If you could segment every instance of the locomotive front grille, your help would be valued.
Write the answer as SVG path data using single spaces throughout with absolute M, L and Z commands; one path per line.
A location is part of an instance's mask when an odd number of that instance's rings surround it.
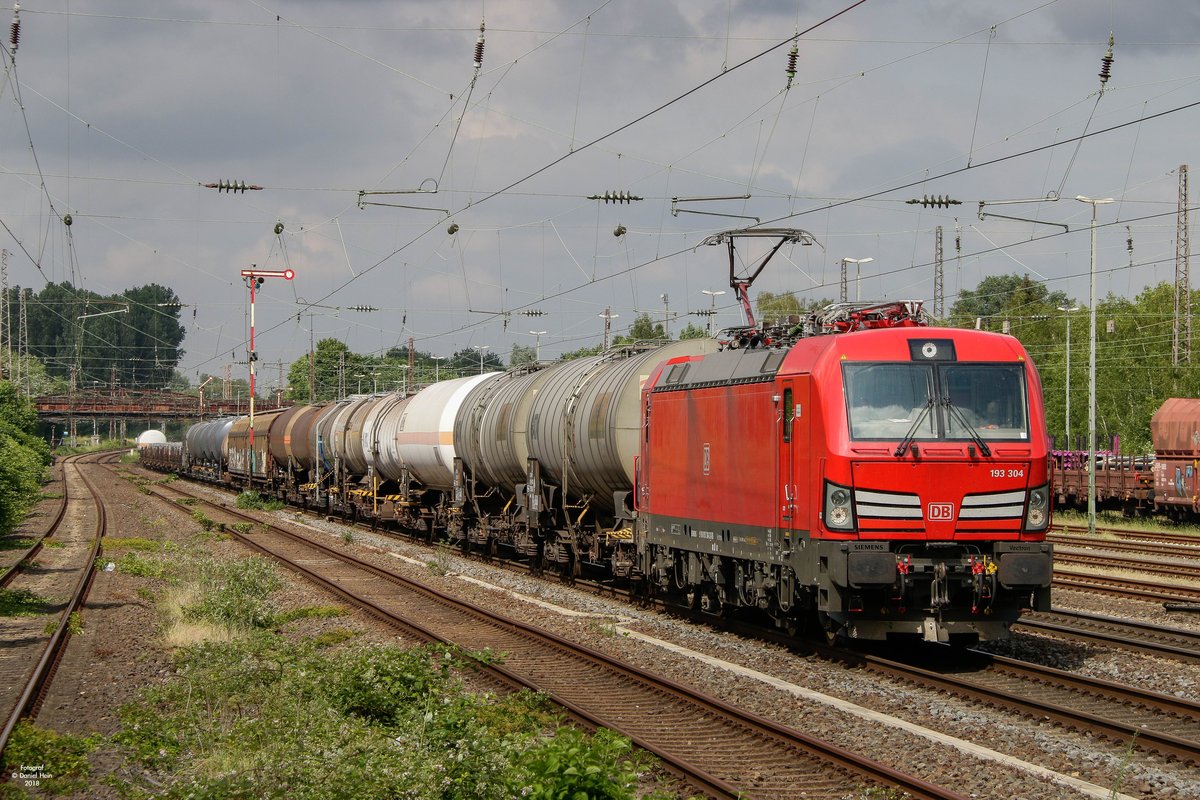
M 1025 490 L 1018 490 L 983 494 L 968 495 L 964 497 L 959 514 L 960 519 L 985 520 L 998 520 L 1019 519 L 1023 516 L 1026 494 Z
M 920 498 L 914 494 L 881 492 L 858 489 L 855 493 L 855 513 L 859 519 L 922 520 L 922 515 Z

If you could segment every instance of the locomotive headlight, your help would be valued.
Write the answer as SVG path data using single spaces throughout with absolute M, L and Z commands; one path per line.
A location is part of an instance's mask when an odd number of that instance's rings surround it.
M 853 492 L 849 488 L 826 482 L 825 491 L 824 513 L 823 517 L 826 527 L 837 530 L 852 530 L 854 526 L 853 505 Z
M 1033 531 L 1042 530 L 1047 526 L 1049 515 L 1049 488 L 1047 484 L 1030 490 L 1028 494 L 1027 509 L 1025 520 L 1025 529 Z

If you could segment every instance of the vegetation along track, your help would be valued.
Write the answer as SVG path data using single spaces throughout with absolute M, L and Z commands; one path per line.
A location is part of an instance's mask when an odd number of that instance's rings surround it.
M 74 615 L 83 604 L 94 576 L 96 559 L 100 556 L 106 520 L 103 498 L 84 472 L 83 466 L 113 459 L 113 453 L 92 453 L 63 459 L 63 503 L 49 529 L 5 574 L 6 601 L 17 613 L 0 617 L 0 633 L 6 645 L 0 658 L 0 697 L 4 698 L 4 725 L 0 732 L 0 752 L 4 751 L 14 727 L 23 716 L 34 716 L 70 636 Z
M 945 657 L 925 650 L 924 656 L 936 662 L 929 669 L 916 659 L 904 663 L 885 658 L 839 650 L 827 655 L 874 670 L 881 675 L 971 699 L 992 707 L 1008 709 L 1033 718 L 1045 718 L 1075 730 L 1128 743 L 1136 734 L 1138 746 L 1187 763 L 1200 763 L 1200 703 L 1033 664 L 974 651 L 963 653 L 958 673 L 947 672 Z
M 506 678 L 511 685 L 542 691 L 588 725 L 611 728 L 662 759 L 665 766 L 712 797 L 791 798 L 845 797 L 847 785 L 861 784 L 891 787 L 921 798 L 962 798 L 959 793 L 927 783 L 867 758 L 729 705 L 720 700 L 631 667 L 591 649 L 451 597 L 315 541 L 222 506 L 208 504 L 235 537 L 383 619 L 427 639 L 449 642 L 469 652 L 504 653 L 503 664 L 485 664 L 486 668 Z M 168 501 L 191 493 L 174 485 L 154 485 L 150 491 Z
M 1049 612 L 1031 612 L 1023 615 L 1013 629 L 1049 634 L 1102 645 L 1141 652 L 1158 657 L 1200 664 L 1200 633 L 1131 620 L 1062 609 L 1055 609 Z
M 1134 571 L 1165 580 L 1180 580 L 1200 583 L 1200 561 L 1194 559 L 1188 560 L 1166 560 L 1161 556 L 1136 556 L 1105 553 L 1099 550 L 1056 546 L 1054 555 L 1056 566 L 1066 564 L 1077 566 L 1115 570 Z
M 1193 603 L 1200 600 L 1200 585 L 1192 586 L 1185 586 L 1174 584 L 1165 584 L 1158 580 L 1146 580 L 1130 577 L 1121 577 L 1062 570 L 1057 562 L 1052 585 L 1061 589 L 1074 589 L 1088 592 L 1153 602 L 1174 603 Z

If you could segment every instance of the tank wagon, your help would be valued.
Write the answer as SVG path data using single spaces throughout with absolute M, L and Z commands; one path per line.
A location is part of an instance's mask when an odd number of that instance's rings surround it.
M 255 452 L 250 456 L 245 418 L 201 423 L 189 430 L 176 462 L 183 473 L 251 489 L 328 513 L 393 526 L 486 553 L 518 557 L 570 579 L 585 570 L 628 582 L 641 592 L 718 613 L 763 612 L 791 631 L 818 623 L 828 634 L 867 639 L 907 636 L 958 642 L 1002 638 L 1023 609 L 1048 609 L 1052 548 L 1044 541 L 1051 510 L 1047 443 L 1039 377 L 1017 339 L 1002 334 L 926 327 L 919 304 L 846 303 L 832 306 L 796 326 L 649 348 L 631 347 L 581 359 L 442 381 L 410 394 L 367 395 L 255 416 Z

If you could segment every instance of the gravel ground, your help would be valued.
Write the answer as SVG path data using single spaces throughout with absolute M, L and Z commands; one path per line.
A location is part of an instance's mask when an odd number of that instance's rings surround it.
M 978 798 L 1029 798 L 1110 797 L 1113 786 L 1131 797 L 1179 798 L 1200 796 L 1200 780 L 1186 767 L 1137 751 L 1128 757 L 1124 743 L 1097 741 L 1058 727 L 859 673 L 849 668 L 793 654 L 775 646 L 695 626 L 594 593 L 519 574 L 391 537 L 354 530 L 352 545 L 344 542 L 345 527 L 283 510 L 273 516 L 362 555 L 364 551 L 377 562 L 481 604 L 501 607 L 510 615 L 723 697 L 728 701 L 843 746 L 872 754 L 875 758 Z M 145 683 L 162 679 L 169 669 L 169 652 L 156 634 L 157 614 L 148 599 L 155 581 L 114 572 L 99 575 L 85 619 L 85 632 L 73 640 L 67 662 L 76 661 L 48 701 L 38 723 L 73 733 L 111 732 L 116 726 L 116 708 Z M 1005 647 L 1023 657 L 1062 668 L 1193 697 L 1200 693 L 1194 667 L 1024 635 Z M 121 536 L 146 536 L 180 543 L 199 542 L 219 557 L 245 553 L 237 543 L 201 535 L 188 510 L 140 494 L 130 482 L 114 477 L 105 484 L 116 503 L 109 520 Z M 337 618 L 298 620 L 288 630 L 309 636 L 331 627 L 352 628 L 360 640 L 397 641 L 396 634 L 356 611 Z M 1056 605 L 1194 626 L 1195 619 L 1158 619 L 1151 604 L 1094 599 L 1077 591 L 1057 594 Z M 332 596 L 289 577 L 281 599 L 285 606 L 333 605 Z M 521 598 L 586 614 L 572 617 Z M 113 753 L 101 753 L 99 769 L 114 768 Z M 222 502 L 232 503 L 232 495 L 204 488 Z M 991 751 L 973 755 L 966 743 Z

